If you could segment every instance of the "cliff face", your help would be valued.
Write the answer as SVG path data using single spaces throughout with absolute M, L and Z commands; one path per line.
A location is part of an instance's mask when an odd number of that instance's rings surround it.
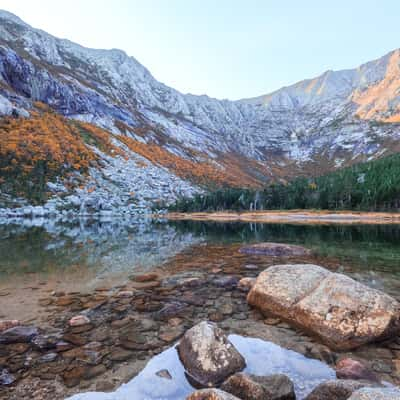
M 155 168 L 159 168 L 174 180 L 179 175 L 182 182 L 174 185 L 174 196 L 190 193 L 184 187 L 190 187 L 192 191 L 200 190 L 197 185 L 206 183 L 198 179 L 201 174 L 178 173 L 176 164 L 180 164 L 180 169 L 207 168 L 210 184 L 260 185 L 271 179 L 289 178 L 299 174 L 316 174 L 359 161 L 372 159 L 399 150 L 398 140 L 400 131 L 396 123 L 400 118 L 400 54 L 399 49 L 353 70 L 329 71 L 314 79 L 306 80 L 264 96 L 236 101 L 221 100 L 181 93 L 155 80 L 147 69 L 120 50 L 97 50 L 85 48 L 69 41 L 58 39 L 44 32 L 31 27 L 12 14 L 0 10 L 0 114 L 28 117 L 39 101 L 61 115 L 98 126 L 113 134 L 119 147 L 118 137 L 128 137 L 146 146 L 156 146 L 171 155 L 173 161 L 159 164 L 143 151 L 137 155 L 135 147 L 127 159 L 144 158 L 144 162 Z M 125 182 L 127 175 L 136 173 L 138 169 L 132 166 L 120 179 Z M 115 157 L 105 164 L 119 163 Z M 141 188 L 134 185 L 133 190 L 141 192 Z M 164 197 L 161 192 L 154 197 Z

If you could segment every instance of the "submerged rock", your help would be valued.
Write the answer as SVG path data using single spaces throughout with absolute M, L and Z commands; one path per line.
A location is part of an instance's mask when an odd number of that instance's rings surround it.
M 20 322 L 17 320 L 0 320 L 0 332 L 2 332 L 6 330 L 20 325 Z
M 69 325 L 72 327 L 76 327 L 86 325 L 90 323 L 90 319 L 87 317 L 83 315 L 79 315 L 72 317 L 69 321 Z
M 247 291 L 251 290 L 251 289 L 254 285 L 256 281 L 256 279 L 255 278 L 245 277 L 241 279 L 240 280 L 238 283 L 238 288 L 241 290 L 246 292 Z
M 370 384 L 364 381 L 346 380 L 331 380 L 320 384 L 304 399 L 307 400 L 345 400 L 349 398 L 354 392 Z
M 202 389 L 204 390 L 199 390 L 191 394 L 191 395 L 186 398 L 186 400 L 241 400 L 234 396 L 221 390 L 217 389 Z
M 17 326 L 6 330 L 0 333 L 0 344 L 23 343 L 29 343 L 34 337 L 38 335 L 39 332 L 37 328 L 33 326 Z
M 204 387 L 213 386 L 221 382 L 231 375 L 244 369 L 246 365 L 244 359 L 228 339 L 221 329 L 212 323 L 204 321 L 196 325 L 187 331 L 177 347 L 180 358 L 188 374 L 195 382 Z
M 247 254 L 263 255 L 276 257 L 289 256 L 305 256 L 311 254 L 311 250 L 301 246 L 279 243 L 268 242 L 264 243 L 259 243 L 242 247 L 238 250 L 242 253 Z
M 341 360 L 336 364 L 336 374 L 339 379 L 365 380 L 374 381 L 378 383 L 379 379 L 375 373 L 362 363 L 356 360 L 349 358 L 345 358 Z
M 5 386 L 10 385 L 16 381 L 16 380 L 15 376 L 10 373 L 7 369 L 4 369 L 0 370 L 0 385 Z
M 317 265 L 302 264 L 276 265 L 268 268 L 259 275 L 247 298 L 249 304 L 256 307 L 266 314 L 278 316 L 300 327 L 321 338 L 328 346 L 340 350 L 351 349 L 369 342 L 387 338 L 400 332 L 400 304 L 394 299 L 384 293 L 361 284 L 346 276 L 331 272 Z
M 250 375 L 243 373 L 238 373 L 228 378 L 221 386 L 221 389 L 238 397 L 243 400 L 295 400 L 296 398 L 293 384 L 287 376 L 282 374 L 278 374 L 267 376 L 260 376 Z

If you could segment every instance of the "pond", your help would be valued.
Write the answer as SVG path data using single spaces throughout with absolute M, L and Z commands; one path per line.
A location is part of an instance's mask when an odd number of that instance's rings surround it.
M 360 279 L 368 279 L 370 285 L 385 288 L 391 292 L 399 288 L 400 278 L 400 225 L 305 225 L 172 221 L 153 222 L 149 220 L 125 221 L 116 219 L 111 221 L 83 220 L 61 224 L 55 224 L 41 220 L 35 223 L 28 221 L 20 225 L 0 225 L 0 292 L 17 288 L 25 285 L 39 283 L 53 285 L 55 290 L 74 290 L 92 289 L 100 285 L 122 283 L 132 272 L 149 270 L 161 264 L 183 251 L 198 245 L 225 245 L 271 241 L 302 245 L 312 249 L 322 257 L 333 257 L 343 264 L 343 268 L 354 274 L 359 274 Z
M 166 364 L 173 379 L 158 387 L 168 398 L 184 398 L 192 389 L 185 378 L 173 346 L 188 328 L 204 320 L 216 322 L 226 332 L 248 361 L 248 371 L 257 374 L 283 372 L 292 377 L 300 397 L 320 380 L 333 376 L 331 368 L 340 357 L 355 357 L 366 362 L 384 381 L 400 384 L 400 375 L 394 360 L 400 360 L 400 337 L 393 342 L 367 345 L 348 353 L 338 354 L 302 332 L 277 319 L 264 317 L 247 305 L 245 293 L 235 286 L 241 277 L 253 278 L 270 265 L 286 263 L 314 263 L 351 276 L 358 281 L 386 292 L 400 300 L 400 225 L 320 225 L 235 223 L 152 220 L 146 218 L 138 220 L 101 220 L 89 219 L 59 223 L 46 220 L 27 220 L 20 223 L 0 226 L 0 319 L 15 319 L 37 327 L 62 349 L 56 353 L 53 348 L 38 352 L 36 348 L 12 346 L 0 356 L 7 360 L 7 372 L 15 379 L 22 398 L 35 396 L 36 384 L 46 392 L 54 391 L 54 399 L 62 399 L 77 393 L 98 391 L 114 393 L 103 397 L 121 399 L 152 387 L 159 378 L 154 372 Z M 311 255 L 285 258 L 243 254 L 238 251 L 243 244 L 266 241 L 302 245 L 313 250 Z M 78 314 L 84 314 L 90 321 L 89 326 L 71 328 L 67 321 Z M 267 355 L 260 364 L 255 358 L 263 352 Z M 160 397 L 146 395 L 148 399 L 155 400 Z M 11 385 L 6 396 L 14 393 Z M 136 279 L 147 275 L 146 280 Z

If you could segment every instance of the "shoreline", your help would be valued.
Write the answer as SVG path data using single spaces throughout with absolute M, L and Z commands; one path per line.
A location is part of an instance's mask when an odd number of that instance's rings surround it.
M 163 217 L 169 220 L 205 221 L 224 222 L 244 222 L 267 223 L 316 224 L 400 224 L 400 213 L 378 212 L 339 211 L 319 210 L 292 210 L 290 211 L 266 211 L 244 212 L 206 212 L 184 213 L 174 212 L 165 214 Z

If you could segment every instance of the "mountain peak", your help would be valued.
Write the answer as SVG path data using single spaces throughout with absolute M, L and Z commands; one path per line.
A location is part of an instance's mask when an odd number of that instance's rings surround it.
M 0 17 L 1 19 L 5 19 L 11 21 L 20 25 L 28 26 L 30 26 L 26 23 L 20 18 L 14 14 L 8 11 L 0 9 Z

